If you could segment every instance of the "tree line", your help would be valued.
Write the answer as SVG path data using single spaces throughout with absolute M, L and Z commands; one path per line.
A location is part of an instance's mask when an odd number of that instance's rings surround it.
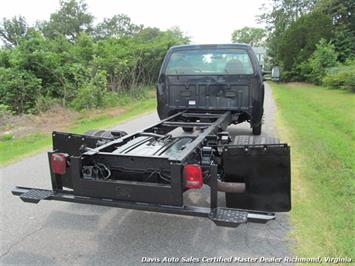
M 151 84 L 156 80 L 163 57 L 169 47 L 174 45 L 188 43 L 190 39 L 177 28 L 164 31 L 158 29 L 135 24 L 125 14 L 117 14 L 94 25 L 94 16 L 88 12 L 87 4 L 82 0 L 60 0 L 60 8 L 50 15 L 49 20 L 37 22 L 29 26 L 24 17 L 3 18 L 0 24 L 0 38 L 3 44 L 0 50 L 0 112 L 29 113 L 41 111 L 57 103 L 77 109 L 94 108 L 114 104 L 122 94 L 141 95 L 143 86 Z M 333 87 L 355 89 L 355 2 L 351 0 L 270 0 L 271 4 L 258 19 L 266 25 L 266 29 L 246 27 L 232 33 L 232 41 L 249 43 L 254 46 L 266 46 L 269 57 L 268 66 L 281 65 L 283 79 L 287 81 L 308 81 Z
M 87 5 L 83 0 L 60 0 L 60 8 L 50 15 L 49 21 L 37 22 L 33 25 L 28 25 L 24 17 L 19 16 L 9 19 L 4 17 L 0 25 L 0 35 L 3 45 L 0 49 L 0 111 L 7 111 L 15 113 L 33 113 L 48 108 L 51 104 L 60 102 L 63 106 L 70 106 L 78 109 L 95 108 L 114 104 L 123 93 L 132 96 L 138 96 L 143 92 L 139 89 L 156 81 L 162 60 L 168 48 L 174 45 L 188 43 L 190 39 L 177 28 L 173 28 L 165 31 L 159 29 L 134 24 L 129 17 L 123 14 L 118 14 L 110 18 L 106 18 L 94 26 L 94 16 L 89 13 Z
M 266 24 L 266 29 L 245 27 L 232 33 L 232 42 L 246 42 L 257 46 L 261 45 L 266 46 L 269 59 L 268 66 L 281 66 L 283 79 L 287 81 L 306 81 L 338 88 L 348 88 L 355 91 L 355 1 L 351 0 L 271 0 L 271 6 L 263 6 L 264 13 L 259 16 L 259 21 Z

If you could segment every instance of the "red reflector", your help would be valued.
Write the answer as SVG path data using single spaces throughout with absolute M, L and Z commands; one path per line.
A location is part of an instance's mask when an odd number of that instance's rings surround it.
M 66 173 L 66 157 L 64 153 L 53 153 L 51 156 L 51 165 L 52 171 L 56 174 L 62 175 Z
M 186 166 L 185 164 L 184 171 L 185 187 L 188 188 L 201 188 L 203 184 L 203 180 L 202 171 L 200 166 L 196 164 L 187 164 Z

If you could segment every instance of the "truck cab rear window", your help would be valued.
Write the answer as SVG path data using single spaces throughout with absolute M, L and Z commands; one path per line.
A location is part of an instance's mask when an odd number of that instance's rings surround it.
M 176 51 L 171 55 L 167 65 L 166 72 L 167 75 L 244 75 L 253 74 L 253 68 L 247 51 L 240 49 L 224 49 L 206 49 L 190 50 Z

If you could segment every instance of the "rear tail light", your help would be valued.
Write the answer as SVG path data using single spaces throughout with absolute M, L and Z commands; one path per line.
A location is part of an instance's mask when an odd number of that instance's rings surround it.
M 66 161 L 66 154 L 62 153 L 53 153 L 51 156 L 51 166 L 52 170 L 55 174 L 62 175 L 66 173 L 67 162 Z
M 184 172 L 183 172 L 185 183 L 185 187 L 188 188 L 201 188 L 203 185 L 203 179 L 202 170 L 200 166 L 196 164 L 188 164 L 184 166 Z

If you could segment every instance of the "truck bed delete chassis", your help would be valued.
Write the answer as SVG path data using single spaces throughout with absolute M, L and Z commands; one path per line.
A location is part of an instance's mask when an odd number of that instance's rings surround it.
M 218 225 L 229 226 L 237 226 L 248 221 L 266 222 L 275 218 L 274 212 L 289 210 L 291 206 L 290 199 L 290 153 L 289 146 L 266 138 L 261 138 L 257 141 L 252 137 L 241 137 L 231 138 L 225 131 L 227 127 L 239 115 L 229 112 L 220 112 L 203 113 L 183 111 L 139 132 L 118 138 L 99 136 L 92 136 L 57 132 L 53 132 L 53 151 L 48 152 L 49 161 L 53 160 L 53 155 L 60 154 L 66 157 L 66 170 L 59 175 L 50 163 L 52 190 L 21 187 L 17 187 L 11 192 L 26 202 L 37 203 L 41 200 L 54 200 L 132 209 L 183 215 L 207 217 Z M 186 164 L 197 166 L 202 169 L 203 183 L 210 187 L 210 207 L 183 206 L 183 193 L 189 189 L 184 178 Z M 218 191 L 226 192 L 227 207 L 218 206 Z M 183 133 L 182 128 L 186 130 L 194 128 L 194 133 Z

